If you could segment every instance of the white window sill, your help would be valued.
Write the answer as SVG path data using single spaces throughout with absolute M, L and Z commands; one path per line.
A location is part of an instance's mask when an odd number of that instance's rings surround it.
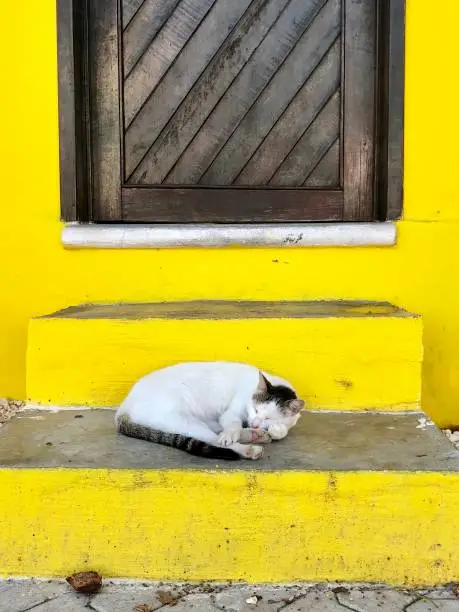
M 210 247 L 217 248 L 234 246 L 247 247 L 321 247 L 391 246 L 396 244 L 396 225 L 392 222 L 375 222 L 371 223 L 320 223 L 276 224 L 252 224 L 248 225 L 228 224 L 217 225 L 209 224 L 178 224 L 138 225 L 124 224 L 112 225 L 90 224 L 67 224 L 62 231 L 62 244 L 69 249 L 146 249 L 196 247 Z

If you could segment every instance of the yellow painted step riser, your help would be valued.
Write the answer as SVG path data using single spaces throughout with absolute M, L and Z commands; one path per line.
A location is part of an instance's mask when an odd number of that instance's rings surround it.
M 333 580 L 381 582 L 402 585 L 447 583 L 459 580 L 459 549 L 457 545 L 457 509 L 459 505 L 459 474 L 407 473 L 313 473 L 167 472 L 118 470 L 4 469 L 0 471 L 0 575 L 65 576 L 74 571 L 89 569 L 99 571 L 103 576 L 171 580 L 246 580 L 250 582 L 319 581 Z
M 136 321 L 98 319 L 92 320 L 52 319 L 32 319 L 29 330 L 27 373 L 27 393 L 30 401 L 47 404 L 63 405 L 117 406 L 137 379 L 148 372 L 180 361 L 221 359 L 248 362 L 283 376 L 292 382 L 311 408 L 340 409 L 419 409 L 422 350 L 421 342 L 422 322 L 416 318 L 380 318 L 257 319 L 227 320 L 173 320 L 155 319 Z

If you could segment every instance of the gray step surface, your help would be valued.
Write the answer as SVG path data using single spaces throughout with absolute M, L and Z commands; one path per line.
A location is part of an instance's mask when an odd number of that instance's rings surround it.
M 98 304 L 86 304 L 70 307 L 39 318 L 96 319 L 126 319 L 130 320 L 147 319 L 170 319 L 174 320 L 191 319 L 212 319 L 210 320 L 257 318 L 265 319 L 304 318 L 331 318 L 338 317 L 353 318 L 376 317 L 418 318 L 419 317 L 387 302 L 355 300 L 307 301 L 252 301 L 230 300 L 192 300 L 190 301 L 146 303 Z
M 459 472 L 459 453 L 440 431 L 420 413 L 326 412 L 305 412 L 298 424 L 284 440 L 266 445 L 264 457 L 257 461 L 242 461 L 229 462 L 197 458 L 178 450 L 122 436 L 116 433 L 114 425 L 114 411 L 109 409 L 65 410 L 56 412 L 29 409 L 19 413 L 0 429 L 0 467 L 49 468 L 58 467 L 150 469 L 239 470 L 273 471 L 282 470 L 317 471 L 390 471 Z

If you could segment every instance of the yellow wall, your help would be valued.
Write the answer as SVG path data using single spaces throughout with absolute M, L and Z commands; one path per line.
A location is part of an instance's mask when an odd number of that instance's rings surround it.
M 423 390 L 424 407 L 442 424 L 459 423 L 459 119 L 457 67 L 459 63 L 457 30 L 459 3 L 455 0 L 443 0 L 441 10 L 432 10 L 430 0 L 407 0 L 406 156 L 405 171 L 405 220 L 399 223 L 399 240 L 396 248 L 195 251 L 65 252 L 60 245 L 56 63 L 55 44 L 55 0 L 27 1 L 4 4 L 0 30 L 2 88 L 1 131 L 2 145 L 0 247 L 2 290 L 0 306 L 0 396 L 25 397 L 25 355 L 27 324 L 29 317 L 84 301 L 147 300 L 200 297 L 237 298 L 363 298 L 386 299 L 423 314 L 425 325 L 425 360 Z

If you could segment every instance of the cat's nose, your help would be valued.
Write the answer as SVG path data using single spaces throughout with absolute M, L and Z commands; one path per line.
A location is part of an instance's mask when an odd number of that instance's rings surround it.
M 260 427 L 261 423 L 261 420 L 258 418 L 256 418 L 253 420 L 252 427 L 256 429 Z

